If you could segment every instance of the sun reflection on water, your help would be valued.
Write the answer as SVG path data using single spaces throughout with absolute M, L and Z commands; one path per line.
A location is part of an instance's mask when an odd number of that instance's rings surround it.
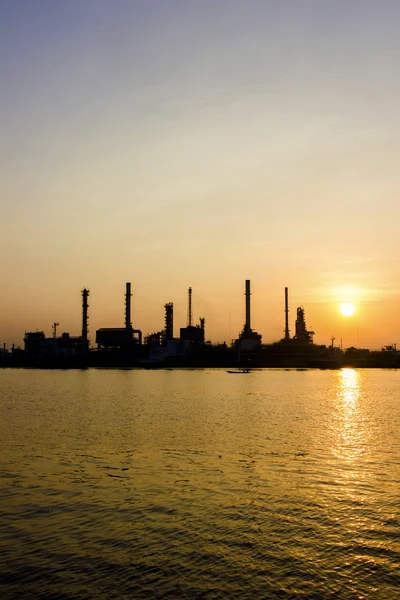
M 333 423 L 335 440 L 333 450 L 338 462 L 336 469 L 336 482 L 340 487 L 339 497 L 347 498 L 346 503 L 347 507 L 356 506 L 364 502 L 364 488 L 366 484 L 365 479 L 368 475 L 364 463 L 367 453 L 368 428 L 366 428 L 361 391 L 361 381 L 362 375 L 358 371 L 351 369 L 343 369 L 338 374 L 336 398 L 336 409 Z M 363 524 L 352 510 L 347 516 L 349 529 L 355 531 Z
M 339 378 L 336 401 L 337 405 L 336 424 L 335 422 L 336 434 L 336 448 L 335 455 L 347 463 L 355 463 L 365 451 L 365 442 L 367 434 L 363 421 L 362 410 L 360 406 L 360 373 L 352 369 L 342 369 L 339 373 Z
M 339 391 L 341 399 L 347 402 L 353 403 L 357 401 L 359 397 L 359 373 L 352 369 L 347 368 L 340 371 L 340 384 Z
M 333 452 L 336 457 L 334 475 L 335 483 L 337 487 L 335 495 L 340 504 L 340 517 L 342 525 L 351 537 L 362 536 L 365 529 L 372 526 L 369 514 L 365 512 L 365 507 L 368 503 L 371 484 L 371 471 L 370 467 L 371 453 L 370 445 L 372 433 L 368 415 L 368 403 L 367 392 L 364 381 L 364 373 L 351 369 L 342 369 L 338 374 L 335 403 L 335 410 L 332 423 L 334 430 L 334 439 Z M 369 563 L 375 562 L 369 557 Z

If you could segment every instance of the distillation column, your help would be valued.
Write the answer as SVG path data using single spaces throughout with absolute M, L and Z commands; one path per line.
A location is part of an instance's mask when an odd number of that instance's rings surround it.
M 165 328 L 164 332 L 165 336 L 165 340 L 172 340 L 173 338 L 173 303 L 171 302 L 166 304 L 165 305 Z

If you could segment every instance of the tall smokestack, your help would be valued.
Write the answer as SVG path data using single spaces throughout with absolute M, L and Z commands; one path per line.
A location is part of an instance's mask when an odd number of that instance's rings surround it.
M 250 306 L 250 298 L 251 294 L 250 289 L 250 280 L 246 280 L 245 283 L 246 308 L 246 314 L 245 329 L 248 333 L 251 329 Z
M 288 316 L 289 318 L 288 312 L 289 314 L 288 301 L 288 287 L 285 287 L 285 340 L 289 340 L 290 339 L 289 330 L 289 323 Z
M 188 309 L 187 326 L 192 326 L 192 289 L 190 286 L 188 289 Z
M 125 302 L 125 326 L 126 330 L 131 330 L 132 328 L 131 317 L 131 296 L 132 298 L 131 289 L 131 283 L 127 281 L 126 285 Z
M 82 339 L 85 349 L 89 348 L 88 347 L 88 314 L 88 297 L 90 293 L 88 289 L 84 288 L 82 291 Z

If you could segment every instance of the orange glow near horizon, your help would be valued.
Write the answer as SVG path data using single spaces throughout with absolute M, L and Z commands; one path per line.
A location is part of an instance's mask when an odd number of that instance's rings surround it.
M 58 331 L 79 335 L 81 328 L 81 288 L 89 288 L 89 337 L 93 346 L 97 328 L 123 326 L 125 281 L 132 282 L 132 323 L 146 335 L 164 327 L 164 303 L 173 302 L 175 335 L 187 324 L 187 287 L 193 287 L 193 319 L 205 318 L 206 339 L 216 343 L 236 339 L 244 324 L 244 280 L 251 279 L 251 325 L 266 345 L 284 338 L 284 287 L 289 286 L 289 335 L 294 336 L 297 306 L 304 306 L 307 328 L 315 332 L 314 343 L 330 346 L 332 336 L 345 347 L 358 346 L 377 349 L 400 340 L 400 246 L 398 242 L 400 129 L 398 63 L 400 3 L 370 3 L 368 11 L 350 11 L 345 3 L 313 3 L 312 19 L 305 9 L 288 10 L 284 2 L 237 2 L 154 2 L 92 2 L 68 3 L 68 20 L 63 2 L 40 2 L 40 14 L 3 2 L 4 48 L 0 121 L 3 152 L 1 162 L 0 343 L 22 345 L 25 331 L 43 330 L 50 337 L 53 322 L 60 322 Z M 357 308 L 354 316 L 345 318 L 337 306 L 350 302 Z
M 14 295 L 5 288 L 2 293 L 3 321 L 0 314 L 0 343 L 23 345 L 24 331 L 43 330 L 50 337 L 52 322 L 60 322 L 59 331 L 79 336 L 81 325 L 81 300 L 80 291 L 84 283 L 90 288 L 89 307 L 89 338 L 94 346 L 95 330 L 104 327 L 118 327 L 124 325 L 124 303 L 125 281 L 132 280 L 132 318 L 135 328 L 141 329 L 144 335 L 162 329 L 164 321 L 164 304 L 169 301 L 174 302 L 174 334 L 178 336 L 180 327 L 186 326 L 187 310 L 187 288 L 191 285 L 193 289 L 193 317 L 196 324 L 200 316 L 206 318 L 206 339 L 216 342 L 230 341 L 236 338 L 243 326 L 245 317 L 244 294 L 244 278 L 236 277 L 231 273 L 219 283 L 199 276 L 181 278 L 168 282 L 164 278 L 160 283 L 160 288 L 150 281 L 128 277 L 110 272 L 107 279 L 93 276 L 57 280 L 50 295 L 44 281 L 42 287 L 37 287 L 27 303 L 23 295 Z M 323 288 L 311 290 L 297 282 L 289 287 L 289 321 L 290 335 L 295 331 L 296 306 L 304 306 L 307 327 L 315 331 L 314 343 L 329 345 L 332 334 L 345 348 L 352 346 L 375 349 L 397 341 L 400 335 L 400 324 L 396 317 L 399 307 L 399 300 L 396 294 L 384 294 L 379 298 L 366 295 L 364 300 L 357 302 L 355 315 L 346 318 L 338 309 L 338 303 L 323 298 Z M 253 272 L 251 277 L 252 293 L 251 306 L 252 328 L 262 335 L 262 340 L 266 345 L 284 337 L 284 284 L 289 282 L 280 280 Z M 83 279 L 83 284 L 79 285 L 78 279 Z

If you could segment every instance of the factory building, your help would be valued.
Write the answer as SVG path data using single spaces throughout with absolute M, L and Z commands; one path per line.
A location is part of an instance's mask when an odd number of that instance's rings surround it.
M 24 347 L 25 351 L 29 356 L 37 358 L 68 356 L 73 356 L 84 353 L 85 347 L 80 336 L 70 336 L 70 333 L 64 332 L 60 337 L 54 338 L 55 337 L 47 338 L 43 331 L 36 331 L 34 332 L 26 332 L 24 338 Z
M 134 344 L 141 344 L 141 340 L 137 334 L 124 328 L 102 328 L 96 331 L 96 343 L 99 349 L 129 349 Z
M 190 341 L 196 343 L 204 343 L 205 339 L 205 319 L 200 317 L 200 324 L 195 326 L 188 326 L 184 328 L 180 328 L 180 340 L 185 341 Z
M 174 318 L 174 306 L 172 302 L 169 302 L 164 305 L 164 330 L 146 336 L 146 343 L 148 347 L 148 356 L 150 364 L 159 364 L 172 363 L 182 358 L 182 350 L 180 340 L 174 338 L 173 334 Z
M 118 349 L 129 350 L 136 346 L 142 344 L 142 332 L 139 330 L 133 329 L 131 319 L 131 299 L 132 295 L 131 290 L 131 283 L 127 282 L 126 284 L 125 301 L 125 327 L 121 328 L 101 328 L 96 331 L 96 344 L 98 345 L 98 349 Z
M 88 340 L 88 297 L 90 293 L 88 289 L 84 288 L 81 293 L 82 297 L 82 331 L 81 336 L 72 336 L 67 332 L 62 333 L 61 337 L 57 337 L 57 327 L 59 323 L 55 322 L 52 327 L 53 331 L 53 336 L 48 339 L 43 331 L 25 332 L 24 341 L 24 345 L 25 353 L 30 357 L 38 359 L 54 357 L 71 357 L 86 354 L 88 350 L 89 341 Z
M 188 309 L 187 326 L 180 329 L 180 335 L 179 339 L 174 338 L 174 306 L 172 302 L 165 304 L 164 330 L 146 336 L 146 344 L 149 348 L 149 361 L 152 363 L 166 364 L 189 359 L 192 355 L 195 348 L 199 348 L 204 342 L 205 336 L 205 318 L 200 318 L 200 325 L 192 325 L 192 288 L 188 289 Z

